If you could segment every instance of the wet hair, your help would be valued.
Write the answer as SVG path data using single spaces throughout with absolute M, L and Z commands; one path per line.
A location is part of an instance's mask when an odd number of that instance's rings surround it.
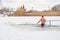
M 43 15 L 42 17 L 44 17 Z

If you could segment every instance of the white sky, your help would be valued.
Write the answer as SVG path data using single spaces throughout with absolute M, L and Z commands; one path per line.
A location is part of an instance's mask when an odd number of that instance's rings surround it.
M 11 7 L 16 8 L 24 4 L 26 9 L 28 10 L 33 8 L 33 10 L 41 10 L 39 11 L 44 10 L 48 10 L 53 6 L 57 4 L 60 4 L 60 0 L 2 0 L 3 6 L 7 7 Z

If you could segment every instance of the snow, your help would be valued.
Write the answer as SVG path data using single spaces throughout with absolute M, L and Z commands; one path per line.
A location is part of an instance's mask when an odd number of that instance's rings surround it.
M 39 20 L 40 17 L 38 16 L 38 17 L 35 16 L 34 18 L 32 15 L 31 17 L 22 17 L 22 16 L 21 17 L 0 17 L 0 40 L 60 40 L 60 27 L 53 27 L 53 26 L 51 27 L 46 26 L 43 28 L 40 27 L 39 24 L 37 24 L 36 25 L 34 23 L 36 23 Z M 58 16 L 57 17 L 51 17 L 49 16 L 49 17 L 46 17 L 47 20 L 54 20 L 55 19 L 55 20 L 59 20 L 60 17 Z M 25 25 L 23 25 L 24 23 Z M 55 18 L 53 19 L 53 18 Z M 32 22 L 32 21 L 34 21 Z M 26 23 L 27 22 L 27 23 Z M 26 24 L 25 23 L 26 23 Z M 58 24 L 59 24 L 59 23 Z M 29 25 L 28 24 L 29 24 Z

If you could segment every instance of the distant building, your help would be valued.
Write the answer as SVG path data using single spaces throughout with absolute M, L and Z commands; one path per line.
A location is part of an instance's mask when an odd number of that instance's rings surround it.
M 19 7 L 14 14 L 8 14 L 8 16 L 24 16 L 26 11 L 24 7 L 24 4 L 23 6 Z
M 21 15 L 20 16 L 25 14 L 25 10 L 24 5 L 22 6 L 18 9 L 17 10 L 15 15 L 17 16 Z
M 51 8 L 51 11 L 60 11 L 60 4 L 56 5 Z

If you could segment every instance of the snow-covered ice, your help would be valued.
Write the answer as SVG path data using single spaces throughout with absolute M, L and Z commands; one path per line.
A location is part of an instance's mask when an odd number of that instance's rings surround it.
M 32 17 L 30 18 L 30 17 L 29 18 L 28 17 L 25 19 L 22 16 L 21 19 L 20 19 L 20 17 L 0 17 L 0 40 L 60 40 L 60 27 L 59 26 L 56 26 L 56 27 L 55 26 L 49 27 L 48 26 L 45 26 L 44 28 L 41 28 L 38 24 L 35 25 L 34 23 L 37 22 L 38 19 L 39 19 L 39 17 L 35 17 L 35 18 Z M 54 17 L 57 21 L 60 17 L 57 17 L 57 20 L 56 17 Z M 31 24 L 34 24 L 34 25 L 31 25 Z M 34 19 L 36 19 L 35 21 Z M 31 21 L 33 21 L 32 23 Z M 23 24 L 21 24 L 23 22 Z M 23 24 L 25 24 L 24 26 Z M 51 20 L 52 18 L 50 19 Z M 26 25 L 29 24 L 29 25 Z M 48 20 L 50 20 L 48 19 Z M 19 20 L 21 20 L 19 21 Z M 23 21 L 21 22 L 21 21 Z M 19 19 L 19 20 L 18 19 Z M 31 19 L 32 19 L 32 20 Z M 18 21 L 17 21 L 18 20 Z M 30 20 L 30 21 L 29 21 Z M 34 21 L 33 20 L 34 20 Z M 27 22 L 27 23 L 26 22 Z M 20 24 L 19 23 L 20 23 Z M 25 24 L 26 23 L 26 24 Z M 58 23 L 59 24 L 59 23 Z

